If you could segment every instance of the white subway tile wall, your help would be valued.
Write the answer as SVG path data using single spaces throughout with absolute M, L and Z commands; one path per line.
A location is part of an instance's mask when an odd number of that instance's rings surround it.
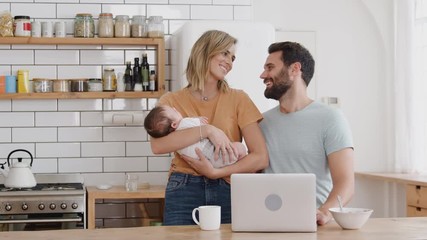
M 140 180 L 152 184 L 166 184 L 171 158 L 170 154 L 156 155 L 152 153 L 147 133 L 141 124 L 117 125 L 103 123 L 103 111 L 142 111 L 146 114 L 156 103 L 158 99 L 61 99 L 47 100 L 31 99 L 29 100 L 0 100 L 0 163 L 4 162 L 11 151 L 19 148 L 29 150 L 34 157 L 32 169 L 33 173 L 81 173 L 84 177 L 86 185 L 110 184 L 117 185 L 124 184 L 125 174 L 131 172 L 138 175 Z M 29 15 L 33 21 L 66 21 L 66 33 L 72 36 L 75 14 L 83 12 L 92 14 L 97 24 L 100 12 L 110 12 L 115 15 L 143 15 L 147 16 L 158 15 L 163 17 L 166 44 L 165 63 L 165 84 L 168 91 L 170 79 L 170 35 L 188 21 L 204 19 L 223 20 L 252 20 L 252 0 L 3 0 L 0 4 L 0 12 L 9 11 L 13 15 Z M 74 78 L 101 78 L 104 67 L 112 67 L 118 72 L 123 72 L 125 68 L 125 61 L 132 61 L 136 57 L 140 58 L 143 52 L 147 52 L 149 61 L 156 71 L 156 49 L 150 46 L 64 45 L 0 45 L 0 69 L 0 75 L 16 75 L 19 69 L 29 69 L 31 78 L 67 79 Z M 105 222 L 105 226 L 115 226 L 108 224 L 110 216 L 100 222 Z M 125 215 L 124 210 L 120 210 L 120 215 Z

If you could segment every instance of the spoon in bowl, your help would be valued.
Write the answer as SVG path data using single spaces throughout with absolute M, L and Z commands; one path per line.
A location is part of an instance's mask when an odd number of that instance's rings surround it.
M 343 210 L 342 201 L 340 195 L 337 195 L 337 198 L 339 205 L 341 213 Z

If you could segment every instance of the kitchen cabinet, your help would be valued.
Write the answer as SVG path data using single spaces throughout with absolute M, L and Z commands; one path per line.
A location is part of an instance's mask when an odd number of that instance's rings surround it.
M 407 216 L 419 217 L 422 216 L 427 216 L 427 186 L 415 185 L 411 184 L 407 184 L 406 188 L 406 192 Z
M 157 80 L 158 90 L 149 92 L 72 92 L 58 93 L 54 92 L 50 93 L 10 93 L 0 94 L 0 99 L 80 99 L 109 98 L 159 98 L 165 91 L 165 44 L 163 38 L 76 38 L 72 37 L 60 38 L 43 38 L 21 37 L 0 37 L 0 45 L 13 44 L 52 45 L 129 45 L 152 46 L 156 48 L 157 68 Z
M 87 186 L 87 225 L 88 229 L 95 229 L 95 208 L 96 200 L 101 199 L 161 199 L 162 201 L 161 211 L 160 215 L 163 216 L 163 209 L 165 194 L 165 190 L 166 186 L 160 185 L 154 185 L 146 189 L 138 189 L 138 191 L 131 192 L 127 191 L 124 186 L 113 186 L 112 188 L 105 190 L 100 190 L 93 186 Z
M 390 182 L 394 182 L 398 183 L 405 184 L 406 196 L 406 213 L 407 217 L 427 217 L 427 175 L 423 174 L 414 174 L 392 173 L 363 173 L 359 172 L 355 174 L 358 176 L 368 178 L 376 180 L 382 180 Z

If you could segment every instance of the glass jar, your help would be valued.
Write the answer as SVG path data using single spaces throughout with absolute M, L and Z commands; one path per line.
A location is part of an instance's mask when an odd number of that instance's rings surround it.
M 93 79 L 89 79 L 89 92 L 102 92 L 103 90 L 103 88 L 102 79 L 96 78 L 91 78 Z
M 95 34 L 94 33 L 95 29 L 94 22 L 92 15 L 87 13 L 77 13 L 74 22 L 74 37 L 93 38 Z
M 53 80 L 53 92 L 69 92 L 70 90 L 70 84 L 68 80 L 66 79 L 55 79 L 57 80 Z
M 134 37 L 147 37 L 148 35 L 147 28 L 146 17 L 142 15 L 135 15 L 132 17 L 131 32 L 131 36 Z
M 86 79 L 72 79 L 71 78 L 70 83 L 71 92 L 88 92 L 88 80 Z
M 103 90 L 106 91 L 116 91 L 117 87 L 117 81 L 115 72 L 113 68 L 105 68 L 104 71 L 102 80 L 103 82 Z
M 52 80 L 48 79 L 38 78 L 34 78 L 33 81 L 33 89 L 35 93 L 41 93 L 52 92 Z
M 151 16 L 148 21 L 148 37 L 153 38 L 163 38 L 164 36 L 164 29 L 163 20 L 162 16 Z
M 98 28 L 98 36 L 102 38 L 109 38 L 114 37 L 114 29 L 113 14 L 111 13 L 102 13 L 99 15 Z
M 115 37 L 130 37 L 130 27 L 129 16 L 127 15 L 117 15 L 115 19 Z
M 19 37 L 24 37 L 31 36 L 31 26 L 30 17 L 28 16 L 15 16 L 14 19 L 13 27 L 14 31 L 14 36 Z

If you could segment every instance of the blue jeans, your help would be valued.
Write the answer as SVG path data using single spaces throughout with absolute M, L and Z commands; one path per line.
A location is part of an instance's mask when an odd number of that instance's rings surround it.
M 192 212 L 194 208 L 204 205 L 217 205 L 221 206 L 221 223 L 231 223 L 231 212 L 230 189 L 230 185 L 222 179 L 213 180 L 202 176 L 194 176 L 189 174 L 177 173 L 172 173 L 169 179 L 166 189 L 163 225 L 193 225 L 195 224 L 192 218 Z

